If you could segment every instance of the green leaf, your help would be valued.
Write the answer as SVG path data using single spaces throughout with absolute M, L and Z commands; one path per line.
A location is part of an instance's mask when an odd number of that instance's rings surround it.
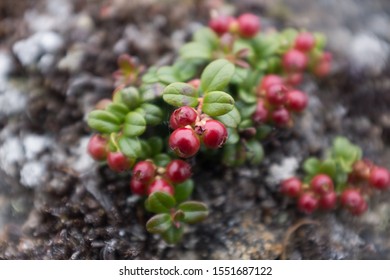
M 320 167 L 320 162 L 317 158 L 311 157 L 310 157 L 304 161 L 303 165 L 303 169 L 308 175 L 312 175 L 318 173 L 318 171 Z
M 251 119 L 251 117 L 255 111 L 257 106 L 256 101 L 251 104 L 247 104 L 239 100 L 240 101 L 235 102 L 235 105 L 236 107 L 239 111 L 242 118 L 243 119 Z
M 190 197 L 192 193 L 194 188 L 194 184 L 193 180 L 189 179 L 184 182 L 179 184 L 176 184 L 175 187 L 175 192 L 174 196 L 177 202 L 178 203 L 182 202 L 186 200 Z
M 159 83 L 154 83 L 152 84 L 146 84 L 142 86 L 141 85 L 142 99 L 144 101 L 151 101 L 157 99 L 161 97 L 164 89 L 165 88 L 165 84 Z
M 117 118 L 113 113 L 103 110 L 95 110 L 89 113 L 87 122 L 89 126 L 90 127 L 95 130 L 102 133 L 106 133 L 108 134 L 114 132 L 116 132 L 120 130 L 120 119 Z
M 225 144 L 227 145 L 234 144 L 238 143 L 238 142 L 240 139 L 240 137 L 238 133 L 237 129 L 229 127 L 227 128 L 228 132 L 228 138 Z
M 180 55 L 181 58 L 186 60 L 190 59 L 194 59 L 207 60 L 211 59 L 212 53 L 208 46 L 205 45 L 201 43 L 195 42 L 191 42 L 182 46 L 179 51 Z
M 150 147 L 148 142 L 144 140 L 140 140 L 141 148 L 141 152 L 139 156 L 139 158 L 144 159 L 150 158 L 152 154 L 151 151 L 151 147 Z
M 334 178 L 337 170 L 335 161 L 331 159 L 327 159 L 321 163 L 319 168 L 318 171 L 320 173 L 324 173 L 328 175 L 333 178 Z
M 140 108 L 137 109 L 136 112 L 140 113 L 144 118 L 146 120 L 146 124 L 152 126 L 160 124 L 162 121 L 163 116 L 163 112 L 158 106 L 151 104 L 147 103 L 143 103 Z
M 124 104 L 118 103 L 111 103 L 106 107 L 106 111 L 110 112 L 111 113 L 117 117 L 122 123 L 124 119 L 129 110 Z
M 120 149 L 122 153 L 126 155 L 127 157 L 135 159 L 136 158 L 140 157 L 141 154 L 142 156 L 141 144 L 138 138 L 132 138 L 124 136 L 123 136 L 119 138 L 118 143 Z
M 207 46 L 209 50 L 215 49 L 218 45 L 219 38 L 218 37 L 210 28 L 204 27 L 205 28 L 201 28 L 194 33 L 193 39 L 194 41 L 199 43 L 204 46 Z
M 150 67 L 147 71 L 142 77 L 142 82 L 145 83 L 150 84 L 159 82 L 159 81 L 157 73 L 157 67 Z
M 229 83 L 235 72 L 235 68 L 233 64 L 228 61 L 224 59 L 219 59 L 210 63 L 204 70 L 201 76 L 201 88 L 203 92 L 207 92 L 223 90 Z
M 176 74 L 179 78 L 174 82 L 185 81 L 186 81 L 192 78 L 196 75 L 198 68 L 196 64 L 192 63 L 191 63 L 187 60 L 188 61 L 182 60 L 177 60 L 173 66 Z
M 271 126 L 267 125 L 261 125 L 261 126 L 257 128 L 256 135 L 256 139 L 258 140 L 262 140 L 269 136 L 273 130 L 273 128 Z
M 153 193 L 147 198 L 147 202 L 149 211 L 156 213 L 169 213 L 172 208 L 176 205 L 176 202 L 174 198 L 169 194 L 165 192 L 160 192 L 158 191 Z
M 186 83 L 177 82 L 169 85 L 164 89 L 163 94 L 163 98 L 165 102 L 171 105 L 176 107 L 187 106 L 196 107 L 198 103 L 198 97 L 197 92 L 194 87 Z
M 259 61 L 260 61 L 265 58 L 271 56 L 275 54 L 279 48 L 279 39 L 276 32 L 271 34 L 260 34 L 255 37 L 252 41 L 252 46 L 256 54 Z
M 146 224 L 146 228 L 148 232 L 153 233 L 157 233 L 161 234 L 165 232 L 172 226 L 172 222 L 171 218 L 169 214 L 158 214 L 149 219 L 147 223 Z
M 177 210 L 172 216 L 172 220 L 175 222 L 183 222 L 184 220 L 185 215 L 183 211 L 181 210 Z
M 140 103 L 140 95 L 138 90 L 134 87 L 129 87 L 122 89 L 120 92 L 120 98 L 121 102 L 127 106 L 129 110 L 132 110 L 138 107 Z
M 197 223 L 202 221 L 208 216 L 209 212 L 207 206 L 203 203 L 195 201 L 188 201 L 180 204 L 178 208 L 179 209 L 183 211 L 185 215 L 183 220 L 187 223 L 192 224 Z
M 346 172 L 350 172 L 352 170 L 352 166 L 357 160 L 361 159 L 362 153 L 361 148 L 351 143 L 347 138 L 341 137 L 336 137 L 334 141 L 333 140 L 332 152 L 332 156 L 335 160 L 339 162 Z
M 180 79 L 172 66 L 164 66 L 160 68 L 159 68 L 157 72 L 157 76 L 158 76 L 160 82 L 167 84 L 173 83 L 178 81 Z
M 247 160 L 253 165 L 261 163 L 264 157 L 264 152 L 263 147 L 260 142 L 259 142 L 255 140 L 252 140 L 247 142 L 247 149 L 248 147 L 247 154 Z
M 237 108 L 233 107 L 233 109 L 229 112 L 226 114 L 219 116 L 215 117 L 215 119 L 216 119 L 223 123 L 225 126 L 233 128 L 236 128 L 241 121 L 241 116 Z
M 314 33 L 315 43 L 315 47 L 318 49 L 323 49 L 325 47 L 326 43 L 326 37 L 321 33 L 316 32 Z
M 234 106 L 234 101 L 233 97 L 226 93 L 221 91 L 211 91 L 213 92 L 208 92 L 204 97 L 203 102 L 203 106 L 202 108 L 203 112 L 212 117 L 220 116 L 226 114 L 232 110 L 233 110 Z
M 158 155 L 154 156 L 153 161 L 157 166 L 165 167 L 171 160 L 171 158 L 168 154 L 162 153 L 160 154 L 156 154 Z
M 166 242 L 169 244 L 175 244 L 181 241 L 183 234 L 183 228 L 182 226 L 178 227 L 172 226 L 167 231 L 162 234 L 162 236 L 165 242 Z
M 140 114 L 136 112 L 131 112 L 126 115 L 123 130 L 124 135 L 131 137 L 133 137 L 141 135 L 145 132 L 146 128 L 146 121 L 144 117 Z
M 244 102 L 250 104 L 256 103 L 257 99 L 257 98 L 254 94 L 250 93 L 247 91 L 241 88 L 239 90 L 239 98 Z
M 162 153 L 161 152 L 163 148 L 163 142 L 161 138 L 157 136 L 156 136 L 148 139 L 147 141 L 151 149 L 151 153 L 152 155 L 156 155 L 160 153 Z

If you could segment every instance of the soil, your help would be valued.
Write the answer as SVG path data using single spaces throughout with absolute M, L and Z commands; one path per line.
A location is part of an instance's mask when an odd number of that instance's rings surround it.
M 336 135 L 343 135 L 362 147 L 366 157 L 390 169 L 390 59 L 390 38 L 387 30 L 390 25 L 390 3 L 385 0 L 362 1 L 358 0 L 338 1 L 334 0 L 298 1 L 230 1 L 214 0 L 192 1 L 142 1 L 108 0 L 104 1 L 30 0 L 2 0 L 0 6 L 0 259 L 307 259 L 390 259 L 390 192 L 374 195 L 366 214 L 358 218 L 341 211 L 304 216 L 297 211 L 295 204 L 279 195 L 277 183 L 281 176 L 301 171 L 296 169 L 306 156 L 323 154 Z M 262 16 L 263 28 L 292 26 L 325 33 L 329 39 L 328 46 L 335 58 L 331 76 L 318 82 L 307 76 L 302 88 L 310 95 L 309 109 L 297 121 L 293 129 L 279 131 L 264 144 L 266 156 L 263 164 L 230 169 L 199 159 L 195 174 L 196 190 L 193 197 L 209 204 L 211 215 L 205 222 L 187 229 L 183 244 L 168 246 L 159 237 L 147 233 L 143 225 L 148 218 L 141 202 L 129 193 L 128 174 L 118 177 L 106 167 L 93 162 L 85 152 L 90 131 L 85 122 L 85 117 L 99 99 L 111 96 L 113 85 L 112 73 L 116 70 L 116 59 L 121 52 L 135 55 L 145 66 L 167 64 L 174 58 L 179 48 L 200 24 L 206 24 L 211 9 L 220 9 L 236 14 L 249 11 Z

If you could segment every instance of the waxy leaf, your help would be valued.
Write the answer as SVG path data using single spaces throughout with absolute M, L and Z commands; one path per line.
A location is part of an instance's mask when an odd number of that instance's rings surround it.
M 174 198 L 169 194 L 165 192 L 159 192 L 159 191 L 151 194 L 147 199 L 148 210 L 155 213 L 169 213 L 172 208 L 176 205 L 176 202 Z
M 171 157 L 167 154 L 163 153 L 160 153 L 153 157 L 153 162 L 158 166 L 164 167 L 171 161 Z
M 158 69 L 160 70 L 157 71 L 157 75 L 159 79 L 160 82 L 167 84 L 173 83 L 178 81 L 179 79 L 179 78 L 175 70 L 172 66 L 164 66 Z
M 307 159 L 306 159 L 303 164 L 303 169 L 308 175 L 312 175 L 318 173 L 319 168 L 321 163 L 320 162 L 317 158 L 311 157 Z
M 193 180 L 189 179 L 184 182 L 175 185 L 175 191 L 174 196 L 177 202 L 178 203 L 182 202 L 186 200 L 190 197 L 192 193 L 194 188 L 194 184 Z
M 218 59 L 209 64 L 204 70 L 201 76 L 201 88 L 204 92 L 208 92 L 222 90 L 228 85 L 234 73 L 235 68 L 233 64 L 228 61 L 224 59 Z
M 124 154 L 128 157 L 134 159 L 140 157 L 141 154 L 142 156 L 141 144 L 138 138 L 132 138 L 124 136 L 123 136 L 118 139 L 118 144 L 121 151 Z
M 120 99 L 122 103 L 126 105 L 129 109 L 130 110 L 132 110 L 138 107 L 140 102 L 140 95 L 138 90 L 134 87 L 128 87 L 121 90 L 120 93 L 121 98 Z
M 166 242 L 169 244 L 175 244 L 181 241 L 183 234 L 183 226 L 176 227 L 173 225 L 166 231 L 162 234 L 162 236 L 165 242 Z
M 247 149 L 248 147 L 247 154 L 247 160 L 253 165 L 261 163 L 264 157 L 264 152 L 263 147 L 261 144 L 261 143 L 256 140 L 252 140 L 247 142 Z
M 145 103 L 141 105 L 142 106 L 135 111 L 139 113 L 145 118 L 147 125 L 157 125 L 161 123 L 162 122 L 163 114 L 162 110 L 158 107 L 157 106 L 152 104 Z
M 193 39 L 194 41 L 199 43 L 204 46 L 207 46 L 209 50 L 215 49 L 218 45 L 219 38 L 218 37 L 215 33 L 208 28 L 204 27 L 205 28 L 201 28 L 194 33 Z
M 195 201 L 186 201 L 188 202 L 184 202 L 179 205 L 178 209 L 182 210 L 185 214 L 184 219 L 185 222 L 190 224 L 197 223 L 203 220 L 207 217 L 209 212 L 207 206 L 203 203 Z
M 118 103 L 111 103 L 106 107 L 106 111 L 107 111 L 113 114 L 114 114 L 122 123 L 126 115 L 129 111 L 129 110 L 124 104 Z
M 233 107 L 233 109 L 229 112 L 226 114 L 219 116 L 215 117 L 215 119 L 216 119 L 223 123 L 225 126 L 233 128 L 236 128 L 241 121 L 241 116 L 237 108 Z
M 158 214 L 149 219 L 147 223 L 146 222 L 146 227 L 147 231 L 153 233 L 157 233 L 161 234 L 167 231 L 172 225 L 172 221 L 170 216 L 171 215 L 163 213 L 165 214 Z
M 180 55 L 181 58 L 187 60 L 192 59 L 196 59 L 207 60 L 211 59 L 212 53 L 209 47 L 201 43 L 197 42 L 191 42 L 182 46 L 179 51 Z
M 207 114 L 212 117 L 220 116 L 226 114 L 232 110 L 233 110 L 234 106 L 234 99 L 228 94 L 224 92 L 220 91 L 211 91 L 213 92 L 208 92 L 204 97 L 203 102 L 203 106 L 202 108 L 203 112 Z
M 131 137 L 139 136 L 139 135 L 143 134 L 146 129 L 146 121 L 144 117 L 140 114 L 136 112 L 131 112 L 126 115 L 123 130 L 124 135 Z
M 177 82 L 169 85 L 164 89 L 163 94 L 163 98 L 165 102 L 171 105 L 176 107 L 187 106 L 196 107 L 198 103 L 198 99 L 197 92 L 194 87 L 186 83 Z
M 89 127 L 102 133 L 106 133 L 108 134 L 110 133 L 119 131 L 121 122 L 120 121 L 113 113 L 103 110 L 95 110 L 89 113 L 87 122 L 89 126 Z
M 151 149 L 151 153 L 152 155 L 156 155 L 160 153 L 162 153 L 161 152 L 163 148 L 163 141 L 160 137 L 156 136 L 148 139 L 147 141 Z

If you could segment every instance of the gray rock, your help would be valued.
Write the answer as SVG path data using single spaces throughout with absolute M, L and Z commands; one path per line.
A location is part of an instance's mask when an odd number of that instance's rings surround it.
M 51 141 L 48 137 L 44 136 L 36 135 L 30 134 L 32 135 L 28 135 L 23 138 L 23 144 L 26 158 L 29 160 L 35 159 L 39 154 L 40 153 L 50 146 Z
M 16 176 L 18 169 L 16 165 L 21 164 L 25 159 L 22 143 L 19 138 L 15 137 L 10 137 L 5 139 L 4 144 L 0 148 L 0 166 L 8 175 L 12 176 Z
M 279 184 L 281 181 L 290 177 L 294 176 L 296 171 L 299 166 L 299 160 L 295 157 L 285 157 L 280 164 L 272 164 L 269 169 L 269 174 L 266 178 L 266 182 L 271 185 Z
M 32 188 L 38 187 L 46 181 L 44 180 L 48 177 L 46 164 L 40 161 L 30 161 L 24 165 L 20 172 L 20 177 L 21 177 L 20 181 L 24 186 Z

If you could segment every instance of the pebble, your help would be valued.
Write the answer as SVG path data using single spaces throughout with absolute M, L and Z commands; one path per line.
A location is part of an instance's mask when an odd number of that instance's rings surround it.
M 37 135 L 31 134 L 32 135 L 28 135 L 23 138 L 23 144 L 26 158 L 29 160 L 35 159 L 39 154 L 47 148 L 48 148 L 51 142 L 51 141 L 48 137 L 44 136 Z
M 281 181 L 290 177 L 294 176 L 296 171 L 299 166 L 299 162 L 297 158 L 295 157 L 285 157 L 280 164 L 272 164 L 269 169 L 269 174 L 266 178 L 267 183 L 271 185 L 279 184 Z
M 25 159 L 25 157 L 22 143 L 20 139 L 16 137 L 9 137 L 5 139 L 4 144 L 0 148 L 0 166 L 7 174 L 11 176 L 15 176 L 18 171 L 16 164 L 21 164 Z
M 31 161 L 26 163 L 23 167 L 20 172 L 20 181 L 23 185 L 27 187 L 32 188 L 38 187 L 44 183 L 46 178 L 47 178 L 47 169 L 46 164 L 40 161 Z

